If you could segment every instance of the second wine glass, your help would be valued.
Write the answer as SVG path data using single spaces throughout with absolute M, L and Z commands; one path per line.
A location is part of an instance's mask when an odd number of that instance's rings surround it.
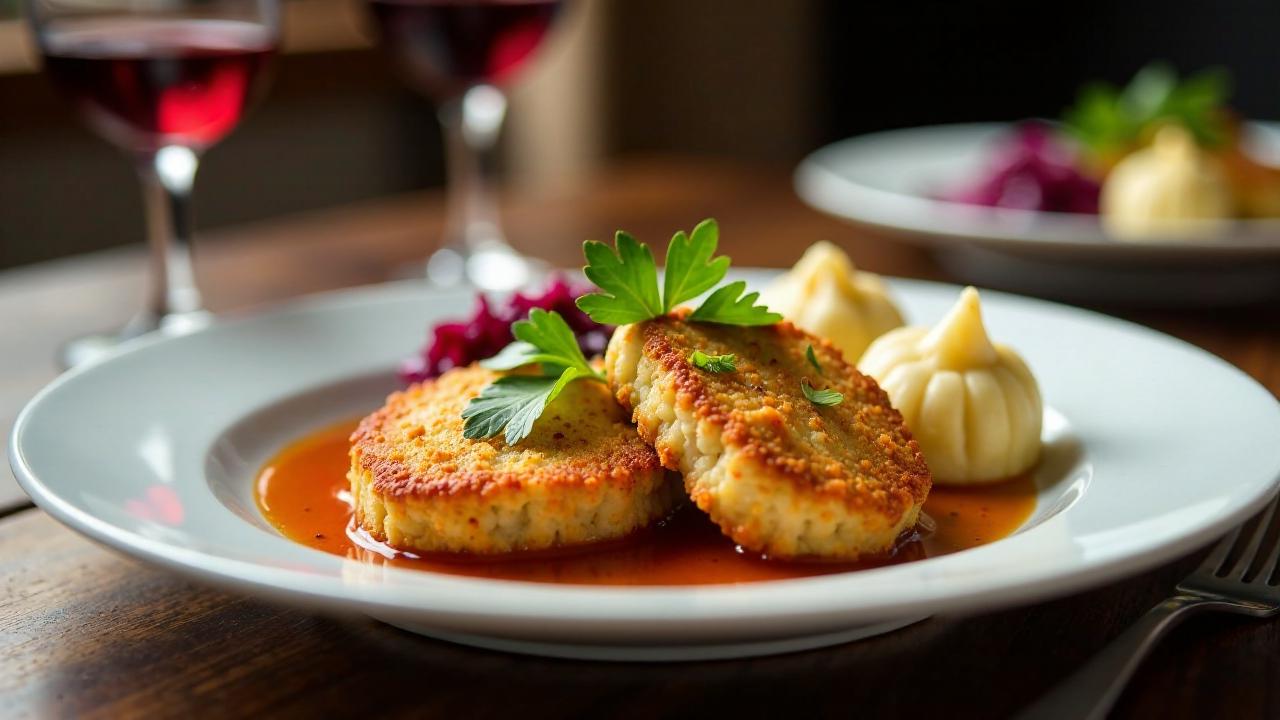
M 276 0 L 174 0 L 157 4 L 130 0 L 29 0 L 28 13 L 47 73 L 72 100 L 95 132 L 132 155 L 142 183 L 151 256 L 151 284 L 145 309 L 119 334 L 84 337 L 65 346 L 62 362 L 68 367 L 103 356 L 124 340 L 149 332 L 183 333 L 207 324 L 191 263 L 190 198 L 201 153 L 233 130 L 254 98 L 279 39 L 279 8 Z
M 438 286 L 469 283 L 485 290 L 507 290 L 522 286 L 536 275 L 536 262 L 516 252 L 504 237 L 490 180 L 491 156 L 507 111 L 507 99 L 500 87 L 511 80 L 535 53 L 561 11 L 561 0 L 368 0 L 381 40 L 411 83 L 438 103 L 438 116 L 444 132 L 447 170 L 447 212 L 442 246 L 428 259 L 427 277 Z

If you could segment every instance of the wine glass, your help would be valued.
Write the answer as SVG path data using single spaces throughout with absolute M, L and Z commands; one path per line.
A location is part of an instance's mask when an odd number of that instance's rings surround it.
M 445 135 L 447 182 L 447 212 L 442 246 L 427 261 L 427 276 L 433 283 L 445 286 L 467 282 L 484 290 L 510 290 L 525 284 L 539 271 L 536 262 L 517 253 L 505 239 L 488 178 L 493 150 L 506 112 L 507 100 L 500 86 L 510 81 L 535 53 L 561 10 L 561 0 L 367 0 L 381 40 L 414 87 L 437 101 L 439 120 Z
M 280 10 L 276 0 L 28 0 L 28 15 L 47 74 L 76 105 L 88 125 L 102 137 L 128 153 L 135 162 L 143 190 L 150 249 L 150 286 L 145 307 L 119 334 L 84 337 L 67 343 L 61 361 L 68 367 L 101 357 L 123 341 L 151 331 L 177 335 L 206 325 L 211 317 L 204 311 L 192 271 L 190 197 L 201 153 L 232 131 L 257 95 L 279 42 Z

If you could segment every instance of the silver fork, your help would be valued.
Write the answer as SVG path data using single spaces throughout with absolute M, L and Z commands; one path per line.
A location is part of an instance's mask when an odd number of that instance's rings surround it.
M 1261 518 L 1247 538 L 1241 537 L 1244 526 L 1238 527 L 1221 541 L 1198 568 L 1177 585 L 1175 594 L 1153 608 L 1078 671 L 1018 716 L 1022 720 L 1100 720 L 1105 717 L 1140 663 L 1164 634 L 1191 613 L 1203 610 L 1227 611 L 1262 618 L 1272 617 L 1280 610 L 1280 515 L 1277 511 L 1278 498 L 1272 500 L 1261 514 Z M 1265 548 L 1262 544 L 1269 534 L 1274 536 Z M 1255 562 L 1264 552 L 1262 563 Z

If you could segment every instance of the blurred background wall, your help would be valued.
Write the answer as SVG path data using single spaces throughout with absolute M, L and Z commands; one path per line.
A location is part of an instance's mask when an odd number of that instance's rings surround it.
M 602 164 L 639 153 L 688 153 L 787 167 L 822 143 L 861 132 L 930 123 L 1058 115 L 1082 82 L 1097 78 L 1123 82 L 1150 59 L 1166 59 L 1185 72 L 1219 64 L 1236 77 L 1235 106 L 1253 118 L 1280 118 L 1280 3 L 1273 0 L 1091 0 L 1054 4 L 990 0 L 898 0 L 889 3 L 836 0 L 570 0 L 567 17 L 537 62 L 513 89 L 505 149 L 508 183 L 515 185 L 579 182 Z M 357 0 L 288 0 L 286 48 L 268 95 L 238 131 L 207 155 L 201 173 L 196 209 L 199 228 L 215 227 L 440 185 L 443 177 L 439 134 L 430 102 L 406 90 L 370 43 Z M 130 166 L 117 152 L 88 133 L 36 70 L 16 0 L 0 0 L 0 268 L 135 242 L 142 237 L 140 200 Z

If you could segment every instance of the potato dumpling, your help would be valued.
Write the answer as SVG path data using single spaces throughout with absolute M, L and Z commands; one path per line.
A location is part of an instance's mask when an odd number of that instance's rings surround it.
M 1185 129 L 1173 125 L 1161 128 L 1151 146 L 1128 156 L 1111 171 L 1103 186 L 1100 201 L 1100 212 L 1102 224 L 1117 239 L 1135 241 L 1215 235 L 1221 232 L 1223 223 L 1235 214 L 1234 202 L 1227 174 L 1218 158 L 1200 149 L 1191 135 Z
M 828 340 L 839 349 L 849 363 L 855 362 L 875 338 L 888 331 L 903 325 L 902 315 L 889 296 L 885 284 L 877 275 L 857 270 L 845 252 L 829 242 L 818 242 L 811 246 L 794 267 L 762 292 L 761 302 L 802 329 Z
M 978 292 L 970 286 L 943 320 L 933 328 L 915 326 L 896 329 L 875 340 L 858 363 L 859 369 L 875 378 L 888 395 L 922 449 L 936 483 L 957 485 L 988 483 L 1013 477 L 1031 468 L 1039 457 L 1041 446 L 1042 402 L 1037 382 L 1021 357 L 1012 348 L 991 342 L 984 326 Z

